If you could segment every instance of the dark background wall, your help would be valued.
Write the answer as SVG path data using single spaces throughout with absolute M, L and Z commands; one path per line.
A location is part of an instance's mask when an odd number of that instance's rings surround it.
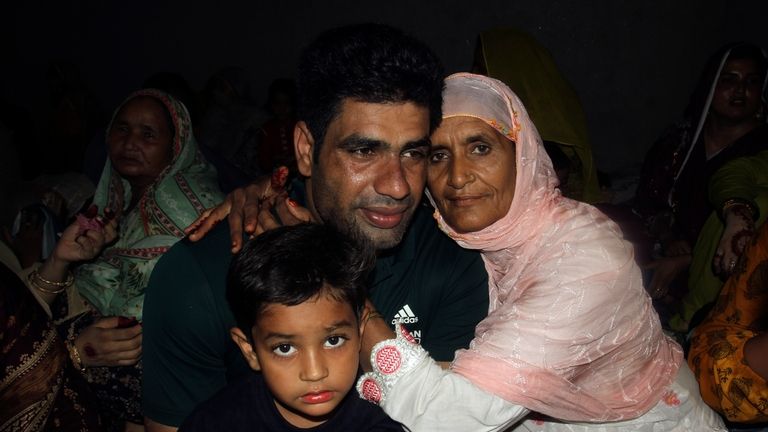
M 375 21 L 396 25 L 429 43 L 444 61 L 449 72 L 469 69 L 477 33 L 488 28 L 508 25 L 529 31 L 548 49 L 580 95 L 586 110 L 597 166 L 608 173 L 636 169 L 648 147 L 667 123 L 678 119 L 707 55 L 729 40 L 749 40 L 768 48 L 768 0 L 642 1 L 612 0 L 596 1 L 535 0 L 419 1 L 243 1 L 175 2 L 66 0 L 57 2 L 32 0 L 2 7 L 0 47 L 3 53 L 1 96 L 34 112 L 42 129 L 47 105 L 44 72 L 51 59 L 66 58 L 79 65 L 88 85 L 108 112 L 153 72 L 166 71 L 180 72 L 199 90 L 210 75 L 223 66 L 240 65 L 252 73 L 255 99 L 263 100 L 270 80 L 292 75 L 300 49 L 320 31 L 340 24 Z

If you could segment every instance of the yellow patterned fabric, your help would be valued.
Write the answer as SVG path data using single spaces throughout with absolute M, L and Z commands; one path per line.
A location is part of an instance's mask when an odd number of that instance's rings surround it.
M 768 226 L 764 225 L 744 255 L 735 273 L 725 285 L 713 310 L 708 317 L 694 332 L 688 361 L 699 383 L 702 397 L 709 405 L 732 421 L 749 423 L 768 421 L 768 382 L 752 370 L 746 362 L 743 349 L 747 341 L 765 330 L 765 319 L 768 312 Z

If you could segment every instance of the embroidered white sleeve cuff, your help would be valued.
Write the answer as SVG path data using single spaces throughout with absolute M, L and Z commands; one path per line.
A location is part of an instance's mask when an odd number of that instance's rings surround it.
M 375 345 L 372 351 L 370 360 L 373 371 L 361 376 L 357 383 L 357 389 L 362 398 L 379 405 L 386 400 L 388 394 L 401 377 L 414 369 L 428 357 L 427 353 L 415 340 L 408 331 L 399 323 L 395 323 L 396 338 L 383 341 Z

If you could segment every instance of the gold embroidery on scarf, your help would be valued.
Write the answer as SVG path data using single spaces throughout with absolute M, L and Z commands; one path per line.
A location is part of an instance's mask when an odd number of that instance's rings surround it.
M 0 392 L 7 387 L 13 382 L 28 372 L 38 364 L 50 351 L 57 336 L 55 330 L 50 329 L 46 332 L 44 340 L 33 343 L 34 354 L 25 354 L 20 357 L 21 363 L 16 367 L 8 367 L 5 372 L 6 378 L 0 382 Z

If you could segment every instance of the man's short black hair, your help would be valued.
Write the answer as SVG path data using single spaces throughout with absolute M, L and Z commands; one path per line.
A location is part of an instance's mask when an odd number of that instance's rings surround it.
M 339 114 L 340 104 L 346 99 L 370 103 L 401 103 L 410 102 L 429 109 L 431 132 L 439 125 L 442 115 L 443 68 L 437 56 L 423 43 L 390 26 L 370 23 L 341 27 L 324 32 L 303 51 L 298 66 L 298 119 L 306 123 L 315 143 L 314 150 L 317 157 L 329 123 Z
M 292 306 L 300 304 L 322 293 L 349 304 L 359 320 L 366 298 L 368 276 L 375 261 L 373 250 L 363 242 L 351 239 L 328 225 L 312 224 L 280 227 L 263 233 L 247 242 L 239 254 L 233 259 L 228 272 L 226 297 L 238 327 L 249 337 L 260 313 L 270 304 Z

